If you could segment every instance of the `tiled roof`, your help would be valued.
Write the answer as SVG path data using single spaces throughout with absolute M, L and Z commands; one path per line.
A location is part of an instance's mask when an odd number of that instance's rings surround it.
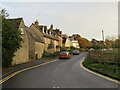
M 51 35 L 44 34 L 44 38 L 45 37 L 55 40 L 59 40 L 57 38 L 53 37 L 49 36 Z
M 67 39 L 68 38 L 62 37 L 62 43 L 65 44 L 65 43 Z
M 58 42 L 59 39 L 55 37 L 53 37 L 47 34 L 43 33 L 41 29 L 43 27 L 47 27 L 42 25 L 38 26 L 35 26 L 37 25 L 33 24 L 44 36 L 45 37 L 55 40 L 57 40 Z M 55 33 L 54 31 L 53 33 Z
M 23 18 L 16 18 L 12 19 L 5 19 L 8 21 L 13 24 L 10 25 L 14 25 L 14 29 L 15 27 L 17 31 L 18 30 L 20 23 L 22 19 Z
M 28 34 L 32 35 L 30 36 L 33 37 L 36 42 L 44 43 L 44 41 L 37 33 L 32 30 L 28 28 L 27 29 Z

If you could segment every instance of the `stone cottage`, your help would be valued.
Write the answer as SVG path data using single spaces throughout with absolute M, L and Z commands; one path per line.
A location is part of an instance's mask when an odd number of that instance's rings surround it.
M 61 50 L 59 49 L 61 48 L 57 49 L 56 50 L 56 46 L 57 46 L 59 41 L 58 36 L 54 31 L 53 26 L 52 24 L 48 30 L 47 26 L 41 25 L 40 26 L 38 21 L 36 21 L 33 23 L 32 24 L 30 27 L 30 29 L 35 31 L 41 38 L 44 42 L 44 50 L 49 53 L 53 53 Z
M 31 28 L 27 28 L 27 32 L 29 40 L 29 59 L 31 60 L 35 60 L 41 58 L 44 52 L 44 41 L 35 31 L 30 29 Z
M 12 65 L 23 63 L 30 61 L 29 60 L 29 51 L 28 38 L 26 31 L 26 26 L 25 26 L 23 18 L 17 18 L 13 19 L 8 19 L 11 23 L 15 23 L 16 25 L 17 26 L 13 28 L 16 28 L 16 32 L 18 30 L 20 30 L 22 35 L 23 41 L 21 43 L 21 48 L 16 51 L 18 52 L 15 52 L 15 57 L 13 57 L 13 60 Z

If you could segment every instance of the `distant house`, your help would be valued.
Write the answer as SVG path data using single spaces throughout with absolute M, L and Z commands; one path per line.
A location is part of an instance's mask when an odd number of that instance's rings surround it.
M 58 30 L 60 29 L 56 29 L 54 30 L 58 36 L 59 42 L 58 43 L 58 47 L 62 47 L 62 31 Z
M 35 31 L 41 38 L 44 42 L 44 50 L 49 53 L 53 53 L 57 51 L 60 51 L 60 48 L 59 50 L 55 47 L 57 46 L 59 41 L 58 36 L 54 31 L 53 26 L 52 24 L 49 30 L 47 27 L 48 26 L 41 25 L 40 26 L 38 21 L 36 21 L 33 23 L 32 24 L 30 27 L 30 29 Z
M 12 65 L 18 64 L 26 62 L 30 61 L 29 60 L 29 49 L 28 40 L 28 36 L 26 30 L 26 26 L 25 26 L 23 18 L 17 18 L 13 19 L 6 19 L 8 20 L 12 23 L 15 23 L 16 24 L 14 28 L 16 28 L 16 32 L 18 30 L 20 30 L 22 35 L 23 41 L 22 43 L 21 41 L 21 45 L 22 47 L 21 48 L 16 51 L 18 52 L 15 52 L 15 57 L 13 57 L 13 60 Z
M 68 36 L 69 35 L 63 34 L 62 35 L 62 43 L 63 47 L 66 47 L 69 51 L 70 47 L 70 40 Z
M 70 38 L 69 36 L 70 42 L 70 46 L 72 46 L 76 48 L 80 48 L 79 45 L 78 40 L 73 40 L 75 39 L 71 36 Z

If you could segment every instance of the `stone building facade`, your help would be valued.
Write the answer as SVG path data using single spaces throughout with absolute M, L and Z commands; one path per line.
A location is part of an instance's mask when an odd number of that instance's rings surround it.
M 70 44 L 70 46 L 73 46 L 75 48 L 80 48 L 79 45 L 78 40 L 73 40 L 75 39 L 71 36 L 69 36 Z
M 55 46 L 57 46 L 59 41 L 58 36 L 54 31 L 53 26 L 52 24 L 48 30 L 47 26 L 41 25 L 40 26 L 38 21 L 36 21 L 33 23 L 32 24 L 30 27 L 30 29 L 34 30 L 35 32 L 36 30 L 36 34 L 37 32 L 39 36 L 43 39 L 44 43 L 44 50 L 49 53 L 53 53 L 57 51 L 60 51 L 60 48 L 59 50 L 55 48 L 57 47 Z
M 60 51 L 60 47 L 62 47 L 62 39 L 61 35 L 57 34 L 55 31 L 55 29 L 53 29 L 53 25 L 52 24 L 48 30 L 47 26 L 41 25 L 40 26 L 38 21 L 36 21 L 29 27 L 25 26 L 25 24 L 23 18 L 18 18 L 14 19 L 8 19 L 12 22 L 15 22 L 17 25 L 17 27 L 14 27 L 18 29 L 15 31 L 20 30 L 22 35 L 23 41 L 22 43 L 21 41 L 21 48 L 16 51 L 18 52 L 15 52 L 15 57 L 13 59 L 12 65 L 20 64 L 23 63 L 38 59 L 42 57 L 44 52 L 47 51 L 45 52 L 51 53 L 58 52 Z
M 18 27 L 17 26 L 17 30 L 21 30 L 22 38 L 23 38 L 23 42 L 21 42 L 21 48 L 16 51 L 18 52 L 15 52 L 15 57 L 13 57 L 13 60 L 12 65 L 23 63 L 30 61 L 29 60 L 29 49 L 28 38 L 26 30 L 27 29 L 22 18 L 18 18 L 14 19 L 10 19 L 10 21 L 17 23 Z
M 69 35 L 63 34 L 62 35 L 62 46 L 67 48 L 68 51 L 70 48 L 70 40 L 68 36 Z
M 56 29 L 54 30 L 58 36 L 59 41 L 58 44 L 58 48 L 59 46 L 62 47 L 62 31 L 58 30 L 60 29 Z

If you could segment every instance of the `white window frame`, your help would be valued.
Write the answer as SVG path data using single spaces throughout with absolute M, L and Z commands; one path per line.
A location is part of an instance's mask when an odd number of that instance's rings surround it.
M 24 27 L 20 28 L 21 34 L 24 34 L 24 28 L 22 28 Z

